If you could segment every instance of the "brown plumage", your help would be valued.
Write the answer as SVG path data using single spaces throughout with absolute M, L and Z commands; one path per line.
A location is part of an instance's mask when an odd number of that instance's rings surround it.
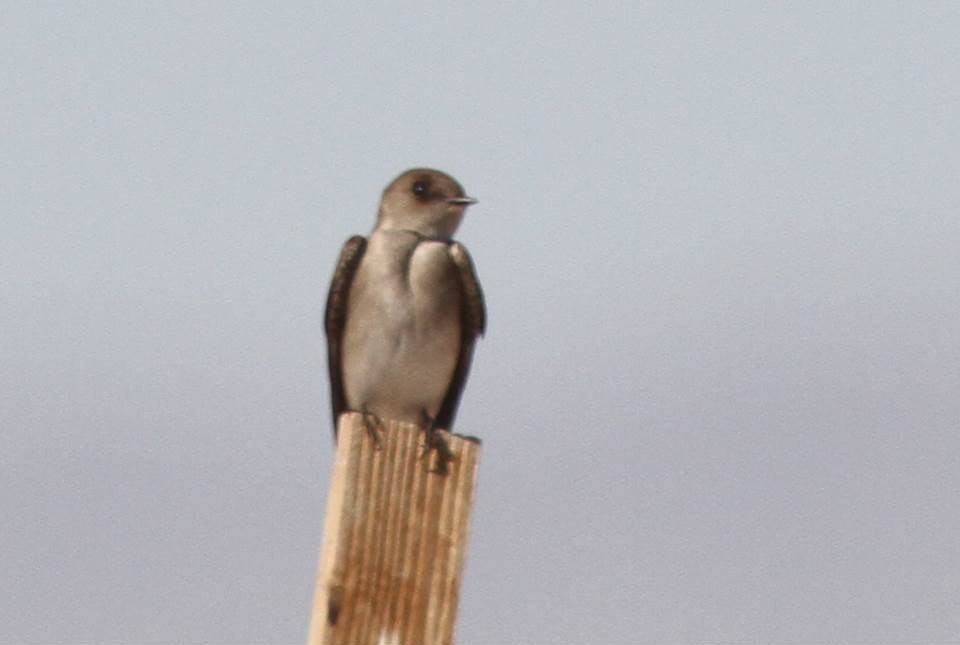
M 331 282 L 325 317 L 334 430 L 340 413 L 351 410 L 403 421 L 425 422 L 430 428 L 451 429 L 468 374 L 476 339 L 485 332 L 485 308 L 481 288 L 467 249 L 451 239 L 467 207 L 474 202 L 451 176 L 431 169 L 414 169 L 401 174 L 384 191 L 375 228 L 369 239 L 355 235 L 343 247 Z

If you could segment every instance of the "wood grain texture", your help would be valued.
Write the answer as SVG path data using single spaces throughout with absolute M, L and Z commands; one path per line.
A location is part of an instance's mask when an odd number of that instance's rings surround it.
M 444 474 L 439 474 L 437 450 L 424 454 L 425 433 L 417 425 L 386 421 L 382 424 L 379 446 L 370 437 L 359 414 L 349 413 L 340 416 L 336 458 L 328 502 L 316 591 L 308 641 L 309 645 L 449 645 L 452 641 L 480 448 L 479 441 L 441 432 L 453 456 Z

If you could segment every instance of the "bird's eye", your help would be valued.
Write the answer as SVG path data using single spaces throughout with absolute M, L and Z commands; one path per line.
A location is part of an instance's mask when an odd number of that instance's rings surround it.
M 428 182 L 422 180 L 414 183 L 412 189 L 414 194 L 419 197 L 423 197 L 427 194 L 429 187 Z

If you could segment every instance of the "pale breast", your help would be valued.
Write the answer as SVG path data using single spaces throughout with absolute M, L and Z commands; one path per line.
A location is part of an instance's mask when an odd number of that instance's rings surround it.
M 436 416 L 447 392 L 458 359 L 460 342 L 460 292 L 458 280 L 445 243 L 387 236 L 379 240 L 375 234 L 360 267 L 351 291 L 347 324 L 344 336 L 344 359 L 345 385 L 348 403 L 354 409 L 365 408 L 383 417 L 411 421 L 422 421 L 421 411 Z
M 438 322 L 438 318 L 444 320 L 455 317 L 459 324 L 460 288 L 457 273 L 450 257 L 447 244 L 440 242 L 426 241 L 420 243 L 413 252 L 408 273 L 408 282 L 417 306 L 417 315 L 425 323 L 432 326 Z

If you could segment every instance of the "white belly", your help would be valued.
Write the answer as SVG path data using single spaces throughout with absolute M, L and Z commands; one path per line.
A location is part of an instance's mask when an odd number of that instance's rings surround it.
M 461 328 L 459 283 L 445 244 L 437 242 L 419 242 L 409 234 L 374 232 L 351 288 L 342 357 L 345 390 L 348 406 L 355 410 L 366 410 L 382 418 L 421 423 L 424 413 L 435 418 L 448 391 L 459 353 Z

